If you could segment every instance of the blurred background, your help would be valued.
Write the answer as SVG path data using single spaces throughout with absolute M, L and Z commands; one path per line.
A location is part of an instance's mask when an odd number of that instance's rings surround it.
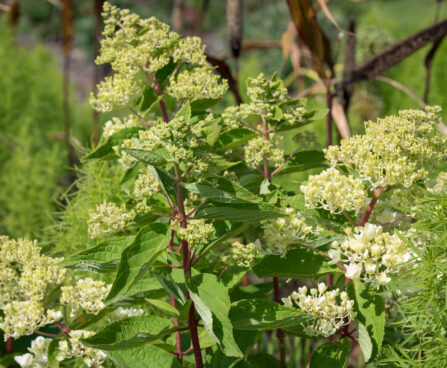
M 333 119 L 332 138 L 334 142 L 346 135 L 362 133 L 363 121 L 395 113 L 400 109 L 418 108 L 425 103 L 441 105 L 447 118 L 447 43 L 438 37 L 385 70 L 380 76 L 354 83 L 349 83 L 353 71 L 381 52 L 425 29 L 446 20 L 446 1 L 433 0 L 164 0 L 114 0 L 112 4 L 130 9 L 144 17 L 154 16 L 172 25 L 173 29 L 183 35 L 197 35 L 203 38 L 209 58 L 223 76 L 233 80 L 233 87 L 217 110 L 245 99 L 245 81 L 247 77 L 278 72 L 293 97 L 308 97 L 308 103 L 326 106 L 329 96 Z M 89 149 L 98 143 L 102 126 L 111 116 L 93 113 L 88 104 L 88 97 L 95 85 L 111 70 L 94 64 L 102 27 L 100 12 L 103 0 L 0 0 L 0 233 L 16 237 L 45 238 L 46 229 L 55 226 L 55 214 L 67 204 L 63 193 L 72 188 L 80 166 L 79 158 Z M 324 117 L 313 129 L 322 149 L 327 143 L 326 120 Z M 291 3 L 309 11 L 300 23 L 299 15 L 291 16 Z M 324 48 L 321 60 L 323 67 L 318 67 L 317 52 L 320 46 Z M 297 145 L 286 138 L 285 145 Z M 316 33 L 321 35 L 320 40 L 312 40 Z

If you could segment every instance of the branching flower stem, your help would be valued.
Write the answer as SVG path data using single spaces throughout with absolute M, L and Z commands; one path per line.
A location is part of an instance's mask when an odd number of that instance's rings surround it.
M 360 226 L 364 226 L 368 221 L 372 211 L 380 196 L 386 189 L 386 188 L 381 186 L 374 190 L 374 195 L 370 202 L 362 219 L 361 218 Z

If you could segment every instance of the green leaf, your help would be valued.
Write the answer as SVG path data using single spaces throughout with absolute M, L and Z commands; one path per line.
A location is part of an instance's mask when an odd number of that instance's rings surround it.
M 118 131 L 109 137 L 107 141 L 103 144 L 99 146 L 93 151 L 87 155 L 82 158 L 83 162 L 90 160 L 96 160 L 105 158 L 111 155 L 115 155 L 113 147 L 121 144 L 124 140 L 132 138 L 138 136 L 138 132 L 143 129 L 140 127 L 132 127 L 128 128 L 125 128 Z
M 196 309 L 203 321 L 204 327 L 220 347 L 223 353 L 228 356 L 239 357 L 243 356 L 233 337 L 233 329 L 228 314 L 229 314 L 231 302 L 228 294 L 228 290 L 215 275 L 205 273 L 195 276 L 186 282 Z
M 281 328 L 302 323 L 307 322 L 311 319 L 308 314 L 304 313 L 298 309 L 287 307 L 271 301 L 260 299 L 249 299 L 247 300 L 241 300 L 232 304 L 230 312 L 230 318 L 235 329 L 248 330 L 268 330 L 277 328 Z
M 213 147 L 216 142 L 218 138 L 222 128 L 220 124 L 219 125 L 220 119 L 221 118 L 218 118 L 208 122 L 203 128 L 203 131 L 206 137 L 206 140 L 209 146 Z
M 115 322 L 105 327 L 91 337 L 82 340 L 85 345 L 102 350 L 116 350 L 129 349 L 157 339 L 165 335 L 174 329 L 173 323 L 170 319 L 154 316 L 147 316 L 143 315 L 123 319 Z
M 285 257 L 282 257 L 278 255 L 268 255 L 263 258 L 260 263 L 255 266 L 253 270 L 260 277 L 276 277 L 299 278 L 311 278 L 330 273 L 341 272 L 338 267 L 328 264 L 326 259 L 323 257 L 306 248 L 296 248 L 288 251 Z
M 269 354 L 262 352 L 261 352 L 254 355 L 248 356 L 248 360 L 253 367 L 254 368 L 281 368 L 281 364 L 279 360 L 273 356 Z
M 156 259 L 168 246 L 170 238 L 170 229 L 167 225 L 159 223 L 154 223 L 142 229 L 135 238 L 134 242 L 123 251 L 117 273 L 110 292 L 106 299 L 109 302 L 116 298 L 125 294 L 134 282 L 138 280 L 153 263 Z
M 348 338 L 343 338 L 342 340 L 329 342 L 323 344 L 318 347 L 313 354 L 311 360 L 310 364 L 310 368 L 346 368 L 348 364 L 348 360 L 351 350 L 351 346 Z
M 240 207 L 229 207 L 213 206 L 201 207 L 197 212 L 195 216 L 197 218 L 220 220 L 225 220 L 237 222 L 252 222 L 266 220 L 284 216 L 284 213 L 273 207 L 247 205 Z
M 50 343 L 48 347 L 47 354 L 49 368 L 59 368 L 60 364 L 59 360 L 57 360 L 57 356 L 59 352 L 59 342 L 63 340 L 59 339 L 53 339 Z
M 126 172 L 120 182 L 120 185 L 125 185 L 134 181 L 138 176 L 142 164 L 143 163 L 139 162 L 138 163 L 126 171 Z
M 170 59 L 169 63 L 161 69 L 156 72 L 156 78 L 158 83 L 161 90 L 163 90 L 169 80 L 169 78 L 175 69 L 177 65 L 178 64 L 172 60 L 174 59 Z
M 375 289 L 369 285 L 358 282 L 350 282 L 347 286 L 347 290 L 349 295 L 355 302 L 354 308 L 357 313 L 356 321 L 359 332 L 359 343 L 361 337 L 361 344 L 360 344 L 366 362 L 374 358 L 378 353 L 383 342 L 385 325 L 385 303 L 382 295 Z M 363 327 L 359 325 L 363 323 Z M 372 349 L 370 343 L 372 343 Z M 367 336 L 369 336 L 369 341 Z
M 323 167 L 327 166 L 325 158 L 324 153 L 320 151 L 302 151 L 297 153 L 289 160 L 287 164 L 284 168 L 280 170 L 276 176 L 284 175 L 296 172 L 304 171 L 312 168 Z
M 220 179 L 215 187 L 206 184 L 196 183 L 187 183 L 183 185 L 188 191 L 219 202 L 228 203 L 243 203 L 248 202 L 257 203 L 263 200 L 243 187 L 238 183 L 223 179 Z
M 118 368 L 148 368 L 150 365 L 150 368 L 181 368 L 181 366 L 176 357 L 176 356 L 160 348 L 146 344 L 141 346 L 125 350 L 106 351 L 107 355 Z
M 161 156 L 155 153 L 148 151 L 137 149 L 131 149 L 125 148 L 124 151 L 129 154 L 135 158 L 139 161 L 155 166 L 160 166 L 166 163 L 166 160 Z
M 185 124 L 190 124 L 191 118 L 191 107 L 189 101 L 187 101 L 183 103 L 180 109 L 176 114 L 175 116 L 176 118 L 183 117 L 185 122 Z
M 202 250 L 201 255 L 203 255 L 207 253 L 215 246 L 223 242 L 236 236 L 247 229 L 250 225 L 246 222 L 241 224 L 237 223 L 233 223 L 231 228 L 216 239 L 211 242 Z
M 200 112 L 204 111 L 209 108 L 216 104 L 219 100 L 220 99 L 199 99 L 201 100 L 196 100 L 192 102 L 191 103 L 191 108 L 193 112 Z
M 156 299 L 146 299 L 147 302 L 155 307 L 165 311 L 176 316 L 180 315 L 179 314 L 179 313 L 176 308 L 175 308 L 170 304 L 164 301 Z
M 217 148 L 222 148 L 229 149 L 244 145 L 251 139 L 256 137 L 257 135 L 253 130 L 242 128 L 234 129 L 225 132 L 220 135 L 216 143 Z
M 151 86 L 147 85 L 144 90 L 139 108 L 139 111 L 147 113 L 147 112 L 152 111 L 151 110 L 154 106 L 156 104 L 161 100 L 162 96 L 157 95 L 155 92 L 154 88 Z
M 122 237 L 115 237 L 102 242 L 98 245 L 71 256 L 63 260 L 59 265 L 61 267 L 69 268 L 91 272 L 95 272 L 102 273 L 115 271 L 118 265 L 122 253 L 134 240 L 136 236 L 124 236 Z

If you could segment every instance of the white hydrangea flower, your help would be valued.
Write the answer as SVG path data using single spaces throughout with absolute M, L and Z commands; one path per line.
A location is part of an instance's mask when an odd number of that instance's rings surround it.
M 337 242 L 332 243 L 332 250 L 327 253 L 332 260 L 328 264 L 343 263 L 346 267 L 345 276 L 350 279 L 359 280 L 371 284 L 376 287 L 389 283 L 392 279 L 387 275 L 397 273 L 400 269 L 402 264 L 406 263 L 410 258 L 411 254 L 409 249 L 403 241 L 395 234 L 391 234 L 383 231 L 382 227 L 369 223 L 362 228 L 356 228 L 356 233 L 352 235 L 345 241 L 340 244 Z
M 95 210 L 89 209 L 88 231 L 91 238 L 95 238 L 105 233 L 113 233 L 119 230 L 124 229 L 127 223 L 134 218 L 135 214 L 133 211 L 127 211 L 124 204 L 120 207 L 111 202 L 104 202 L 97 206 Z
M 96 314 L 105 308 L 104 300 L 110 291 L 111 285 L 107 285 L 102 281 L 96 281 L 90 278 L 85 278 L 77 281 L 75 286 L 64 286 L 61 288 L 62 292 L 60 299 L 60 303 L 68 305 L 72 308 L 71 315 L 74 316 L 79 312 L 83 310 L 88 313 L 92 314 Z
M 333 213 L 340 213 L 344 211 L 358 211 L 364 205 L 367 200 L 367 194 L 366 189 L 362 181 L 352 176 L 346 176 L 342 174 L 335 168 L 330 168 L 317 175 L 309 175 L 307 184 L 300 187 L 305 197 L 307 208 L 322 208 Z
M 59 352 L 56 358 L 59 362 L 72 357 L 81 357 L 85 364 L 89 367 L 103 368 L 103 363 L 107 357 L 103 351 L 96 349 L 91 348 L 84 345 L 79 340 L 93 336 L 95 333 L 91 331 L 81 330 L 71 330 L 69 339 L 70 343 L 70 346 L 66 340 L 64 340 L 59 342 Z
M 293 308 L 296 304 L 300 309 L 316 318 L 314 324 L 305 326 L 305 332 L 311 336 L 330 336 L 337 332 L 342 327 L 350 323 L 355 316 L 354 308 L 354 301 L 349 299 L 347 293 L 338 289 L 328 291 L 326 284 L 320 283 L 317 288 L 310 289 L 309 294 L 306 286 L 299 288 L 297 292 L 293 292 L 289 297 L 281 299 L 285 305 Z
M 31 352 L 23 355 L 14 357 L 15 361 L 19 364 L 21 368 L 48 368 L 49 365 L 47 353 L 49 344 L 51 343 L 52 339 L 45 338 L 39 335 L 36 339 L 31 342 L 31 347 L 27 350 Z
M 264 238 L 268 252 L 272 254 L 277 254 L 283 257 L 286 255 L 290 245 L 304 239 L 313 233 L 313 228 L 305 223 L 305 218 L 292 208 L 289 207 L 285 209 L 287 216 L 278 218 L 273 220 L 268 220 L 261 222 L 264 233 Z

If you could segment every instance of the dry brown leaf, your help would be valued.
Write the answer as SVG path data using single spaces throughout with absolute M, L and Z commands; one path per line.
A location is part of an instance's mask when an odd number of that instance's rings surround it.
M 338 97 L 334 97 L 332 100 L 332 116 L 335 123 L 338 131 L 342 139 L 346 138 L 350 136 L 350 129 L 349 124 L 347 118 L 345 114 L 342 100 Z

